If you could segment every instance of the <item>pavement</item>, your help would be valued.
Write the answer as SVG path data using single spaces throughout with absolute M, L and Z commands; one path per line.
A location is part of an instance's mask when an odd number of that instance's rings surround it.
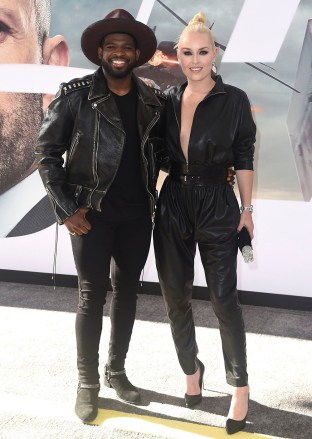
M 77 289 L 24 284 L 0 282 L 0 332 L 1 350 L 0 373 L 0 439 L 90 439 L 106 438 L 123 439 L 171 439 L 228 438 L 224 426 L 231 398 L 231 388 L 226 384 L 218 325 L 209 301 L 193 300 L 193 306 L 200 359 L 205 365 L 203 400 L 194 410 L 186 409 L 183 404 L 184 378 L 176 357 L 162 297 L 143 294 L 139 294 L 137 316 L 126 364 L 128 378 L 140 389 L 143 403 L 139 406 L 130 405 L 118 400 L 113 390 L 106 387 L 101 383 L 99 414 L 92 424 L 84 424 L 75 416 L 74 407 L 77 379 L 74 325 L 77 300 Z M 298 311 L 243 305 L 247 334 L 248 369 L 251 391 L 247 426 L 243 432 L 232 436 L 236 439 L 262 439 L 267 438 L 312 439 L 312 389 L 311 370 L 312 348 L 312 315 L 310 311 Z M 103 331 L 100 348 L 100 371 L 102 375 L 106 360 L 110 327 L 109 312 L 109 295 L 103 318 Z

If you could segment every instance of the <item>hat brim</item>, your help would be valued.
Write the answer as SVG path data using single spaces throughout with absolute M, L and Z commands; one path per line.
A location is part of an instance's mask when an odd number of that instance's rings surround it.
M 138 21 L 114 18 L 108 18 L 96 22 L 86 28 L 81 37 L 81 47 L 84 54 L 91 62 L 97 65 L 101 65 L 101 62 L 98 56 L 98 48 L 103 38 L 107 35 L 113 33 L 124 33 L 133 36 L 140 51 L 140 55 L 136 65 L 137 67 L 145 63 L 152 58 L 157 47 L 157 41 L 154 32 L 146 25 Z

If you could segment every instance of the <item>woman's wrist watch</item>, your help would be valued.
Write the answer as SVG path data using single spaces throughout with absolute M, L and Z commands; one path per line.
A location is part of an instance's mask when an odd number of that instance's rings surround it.
M 248 205 L 250 206 L 240 206 L 240 213 L 244 212 L 242 211 L 247 211 L 251 213 L 253 212 L 253 205 Z

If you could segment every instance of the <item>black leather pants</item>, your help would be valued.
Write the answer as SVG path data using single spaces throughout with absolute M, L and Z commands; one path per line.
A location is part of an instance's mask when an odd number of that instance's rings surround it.
M 105 219 L 105 215 L 97 212 L 89 212 L 88 219 L 92 225 L 92 229 L 87 235 L 71 237 L 73 252 L 79 280 L 79 301 L 76 319 L 77 361 L 80 383 L 95 384 L 99 382 L 99 346 L 102 329 L 103 308 L 106 299 L 110 270 L 113 293 L 110 312 L 111 322 L 111 332 L 109 346 L 109 353 L 107 363 L 110 369 L 118 371 L 123 369 L 128 350 L 135 318 L 137 297 L 140 275 L 148 255 L 150 244 L 152 224 L 150 217 L 146 214 L 144 217 L 129 221 L 110 222 Z
M 240 387 L 248 384 L 248 377 L 246 369 L 246 340 L 241 307 L 238 301 L 236 286 L 237 280 L 236 270 L 237 248 L 237 227 L 240 215 L 237 201 L 233 190 L 229 184 L 212 184 L 200 186 L 178 182 L 168 176 L 162 188 L 156 214 L 156 221 L 154 233 L 154 244 L 156 261 L 162 292 L 165 300 L 173 337 L 179 361 L 184 373 L 188 375 L 195 373 L 197 368 L 196 364 L 197 348 L 191 302 L 194 273 L 194 260 L 197 243 L 203 266 L 213 308 L 219 322 L 227 381 L 230 385 Z

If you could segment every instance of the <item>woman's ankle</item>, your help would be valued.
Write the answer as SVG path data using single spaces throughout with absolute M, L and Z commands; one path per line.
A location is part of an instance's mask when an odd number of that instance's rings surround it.
M 234 387 L 233 392 L 233 396 L 235 395 L 239 397 L 240 396 L 250 395 L 249 394 L 249 385 L 245 385 L 247 386 L 238 387 Z
M 185 375 L 186 379 L 186 389 L 187 387 L 186 393 L 189 395 L 196 395 L 200 393 L 199 383 L 200 373 L 200 368 L 198 368 L 196 372 L 194 374 L 190 375 Z
M 228 416 L 228 418 L 236 420 L 243 420 L 246 416 L 248 411 L 249 391 L 250 390 L 248 384 L 247 386 L 241 387 L 236 387 L 234 388 L 229 411 Z

